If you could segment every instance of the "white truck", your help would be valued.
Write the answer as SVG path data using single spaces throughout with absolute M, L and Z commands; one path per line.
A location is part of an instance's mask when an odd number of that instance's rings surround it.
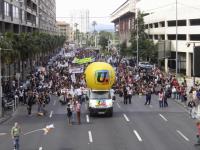
M 88 108 L 90 116 L 94 116 L 96 114 L 105 114 L 110 117 L 112 117 L 113 113 L 113 101 L 112 97 L 113 97 L 111 90 L 89 90 L 87 95 L 88 97 Z

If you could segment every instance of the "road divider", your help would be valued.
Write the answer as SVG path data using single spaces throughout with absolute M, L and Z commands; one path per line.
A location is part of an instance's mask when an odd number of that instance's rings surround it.
M 89 142 L 92 143 L 93 141 L 93 139 L 91 131 L 88 131 L 89 138 Z
M 89 117 L 90 116 L 86 115 L 86 120 L 88 124 L 90 122 Z
M 161 114 L 158 115 L 166 122 L 169 121 Z
M 131 122 L 130 121 L 126 114 L 123 114 L 124 117 L 127 122 Z
M 138 132 L 135 130 L 133 130 L 133 131 L 137 138 L 139 142 L 142 142 L 142 139 Z
M 191 141 L 181 132 L 182 131 L 176 130 L 179 135 L 187 141 Z

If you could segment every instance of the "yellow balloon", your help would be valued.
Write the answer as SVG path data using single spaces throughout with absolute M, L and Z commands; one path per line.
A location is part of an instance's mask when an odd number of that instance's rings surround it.
M 87 85 L 87 87 L 96 90 L 109 90 L 111 88 L 115 81 L 115 72 L 113 68 L 110 64 L 103 62 L 95 62 L 93 63 L 92 63 L 86 68 L 85 73 L 85 77 Z

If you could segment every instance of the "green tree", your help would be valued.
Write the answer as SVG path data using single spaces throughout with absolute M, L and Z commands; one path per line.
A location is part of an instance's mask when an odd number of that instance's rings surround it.
M 157 47 L 153 42 L 153 41 L 149 39 L 147 34 L 145 33 L 144 18 L 145 14 L 144 14 L 140 12 L 138 14 L 138 18 L 136 18 L 135 22 L 138 22 L 138 42 L 139 58 L 141 58 L 148 61 L 155 62 L 157 58 Z M 130 39 L 131 45 L 130 49 L 132 52 L 132 54 L 136 56 L 137 52 L 137 23 L 134 28 L 131 32 L 131 41 Z
M 110 38 L 112 38 L 112 33 L 111 32 L 101 31 L 99 34 L 99 44 L 102 48 L 104 51 L 105 49 L 108 44 L 109 37 Z

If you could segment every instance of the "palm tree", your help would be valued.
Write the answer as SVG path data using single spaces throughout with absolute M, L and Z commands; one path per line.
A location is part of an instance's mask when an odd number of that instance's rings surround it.
M 95 28 L 97 24 L 97 22 L 95 21 L 93 21 L 92 24 L 94 31 L 93 30 L 94 34 L 96 30 Z

